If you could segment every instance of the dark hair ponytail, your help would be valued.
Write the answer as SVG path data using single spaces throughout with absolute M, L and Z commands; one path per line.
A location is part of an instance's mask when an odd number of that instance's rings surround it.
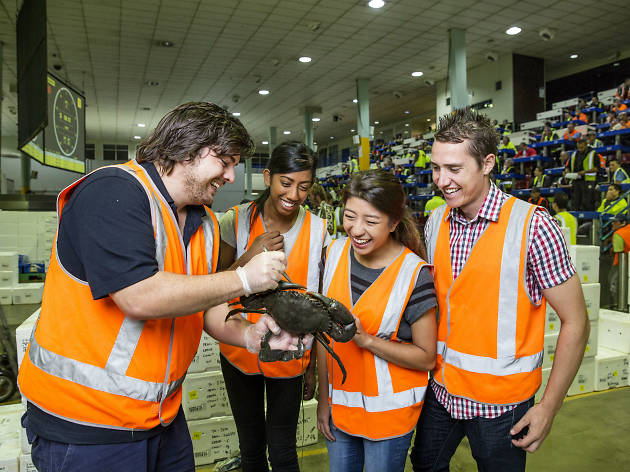
M 410 211 L 406 206 L 407 198 L 400 181 L 390 173 L 380 170 L 371 170 L 354 174 L 351 180 L 345 187 L 342 198 L 344 206 L 349 197 L 356 197 L 364 200 L 389 217 L 391 221 L 399 222 L 393 233 L 394 238 L 426 261 L 426 249 Z
M 274 148 L 266 166 L 270 173 L 271 178 L 275 174 L 287 174 L 309 170 L 312 172 L 312 180 L 314 180 L 317 166 L 317 157 L 313 151 L 303 143 L 295 141 L 289 141 L 280 144 Z M 259 214 L 264 216 L 264 205 L 270 194 L 270 189 L 268 186 L 265 190 L 254 202 L 253 210 L 251 214 L 251 224 L 253 224 Z

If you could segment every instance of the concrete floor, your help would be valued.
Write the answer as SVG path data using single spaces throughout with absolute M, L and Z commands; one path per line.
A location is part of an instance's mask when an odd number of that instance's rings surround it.
M 579 472 L 594 471 L 601 472 L 630 470 L 630 386 L 612 390 L 581 395 L 567 398 L 553 425 L 551 432 L 542 446 L 536 453 L 528 455 L 527 470 L 543 472 Z M 325 472 L 329 470 L 325 443 L 321 436 L 318 444 L 299 449 L 300 467 L 303 472 Z M 458 449 L 451 463 L 451 472 L 475 472 L 477 468 L 465 439 Z M 213 472 L 213 467 L 198 467 L 197 472 Z M 408 460 L 405 471 L 413 470 Z
M 553 425 L 551 432 L 538 452 L 528 456 L 528 471 L 578 472 L 595 470 L 599 472 L 630 470 L 630 386 L 617 389 L 571 397 L 567 398 Z M 298 451 L 300 458 L 300 467 L 303 472 L 328 472 L 328 460 L 325 443 L 321 437 L 317 444 L 303 448 Z M 467 442 L 463 441 L 451 463 L 451 472 L 473 472 L 477 470 Z M 36 309 L 38 305 L 9 305 L 2 308 L 13 335 L 16 327 Z M 197 472 L 212 472 L 214 467 L 198 467 Z M 409 461 L 405 471 L 412 471 Z

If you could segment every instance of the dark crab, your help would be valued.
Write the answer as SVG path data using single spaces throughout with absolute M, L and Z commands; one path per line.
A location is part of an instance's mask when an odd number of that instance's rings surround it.
M 283 351 L 270 349 L 268 340 L 272 333 L 268 332 L 261 341 L 261 349 L 259 353 L 259 359 L 264 362 L 279 361 L 287 361 L 301 358 L 304 354 L 305 348 L 301 340 L 304 335 L 313 334 L 314 338 L 323 345 L 339 365 L 343 376 L 342 384 L 346 378 L 346 371 L 341 361 L 331 348 L 327 335 L 337 342 L 346 342 L 351 340 L 356 332 L 356 327 L 353 316 L 347 308 L 337 300 L 326 297 L 320 294 L 306 291 L 305 287 L 290 282 L 280 281 L 277 289 L 243 297 L 232 305 L 239 303 L 243 306 L 231 310 L 227 315 L 226 320 L 239 313 L 258 313 L 270 315 L 283 330 L 300 337 L 297 351 Z

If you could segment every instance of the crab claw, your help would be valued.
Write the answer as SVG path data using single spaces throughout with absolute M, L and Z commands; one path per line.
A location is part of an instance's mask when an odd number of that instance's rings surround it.
M 345 305 L 334 299 L 326 297 L 317 293 L 311 293 L 311 295 L 321 301 L 327 308 L 330 321 L 330 327 L 328 333 L 335 341 L 342 342 L 348 342 L 353 338 L 356 332 L 356 324 L 352 315 Z

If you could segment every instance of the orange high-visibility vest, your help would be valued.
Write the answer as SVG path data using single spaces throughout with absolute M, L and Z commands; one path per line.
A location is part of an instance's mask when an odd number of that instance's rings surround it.
M 615 231 L 614 234 L 618 235 L 623 239 L 624 243 L 624 252 L 626 253 L 630 252 L 630 225 L 627 224 Z M 614 266 L 618 265 L 619 252 L 614 254 L 614 259 L 613 264 Z
M 435 213 L 426 234 L 430 262 L 435 264 L 434 276 L 439 310 L 437 361 L 433 375 L 435 380 L 453 395 L 488 404 L 514 404 L 530 399 L 540 386 L 544 339 L 545 299 L 536 305 L 529 298 L 525 280 L 528 240 L 527 232 L 535 207 L 512 196 L 502 206 L 498 222 L 491 222 L 475 244 L 461 273 L 453 280 L 450 252 L 448 206 L 441 207 L 439 213 Z
M 421 411 L 428 382 L 428 372 L 409 369 L 387 361 L 357 346 L 355 342 L 337 343 L 333 341 L 331 345 L 348 370 L 346 382 L 342 384 L 342 375 L 336 363 L 328 353 L 327 360 L 331 414 L 335 426 L 349 434 L 363 437 L 373 440 L 382 440 L 401 436 L 415 429 Z M 405 247 L 397 258 L 391 262 L 353 305 L 351 297 L 350 274 L 350 241 L 346 238 L 336 240 L 329 246 L 323 280 L 323 292 L 326 296 L 334 298 L 350 309 L 360 320 L 366 333 L 397 342 L 397 333 L 404 311 L 415 285 L 419 272 L 426 262 Z
M 326 237 L 326 221 L 306 210 L 301 210 L 295 224 L 299 226 L 299 232 L 294 233 L 292 237 L 285 235 L 284 244 L 285 252 L 288 256 L 288 262 L 286 272 L 292 282 L 305 286 L 309 291 L 318 292 L 320 271 L 319 266 Z M 302 358 L 289 361 L 265 362 L 259 362 L 258 356 L 249 352 L 243 348 L 220 343 L 220 351 L 228 361 L 242 372 L 246 374 L 263 374 L 268 377 L 279 378 L 287 378 L 299 376 L 304 372 L 309 363 L 310 351 L 306 352 Z M 254 203 L 247 203 L 232 208 L 235 212 L 236 252 L 236 259 L 240 258 L 251 246 L 257 236 L 265 232 L 264 223 L 261 214 L 251 225 L 251 213 Z M 248 313 L 246 318 L 253 323 L 257 322 L 261 315 L 253 313 Z
M 42 410 L 68 421 L 93 426 L 126 430 L 145 430 L 170 423 L 175 417 L 181 404 L 181 384 L 197 349 L 203 328 L 203 312 L 167 319 L 134 320 L 126 316 L 110 297 L 93 300 L 88 283 L 67 272 L 57 255 L 57 232 L 45 284 L 40 316 L 20 368 L 18 381 L 22 395 Z M 219 243 L 218 223 L 213 213 L 207 208 L 200 227 L 192 237 L 188 246 L 184 247 L 178 224 L 169 205 L 146 172 L 134 160 L 125 164 L 110 166 L 133 175 L 143 187 L 150 203 L 159 270 L 181 274 L 203 275 L 216 271 Z M 84 177 L 60 192 L 57 203 L 58 219 L 62 218 L 64 206 Z

